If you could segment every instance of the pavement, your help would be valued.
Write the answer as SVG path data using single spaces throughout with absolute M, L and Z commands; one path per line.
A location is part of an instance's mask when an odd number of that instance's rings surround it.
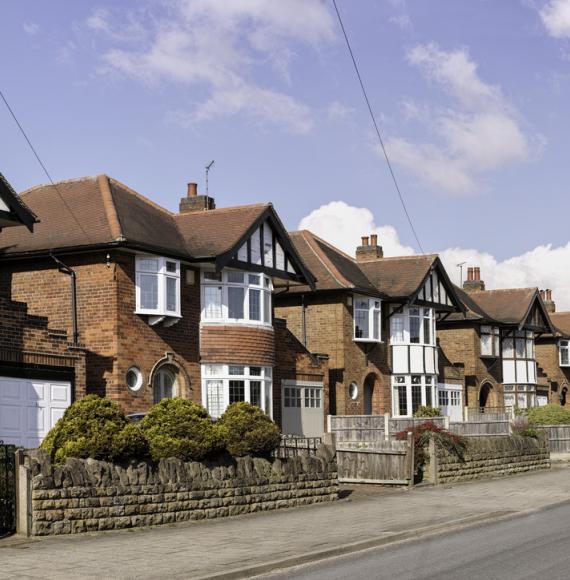
M 209 521 L 190 522 L 153 528 L 31 539 L 14 536 L 0 541 L 0 578 L 44 578 L 48 579 L 89 578 L 244 578 L 320 559 L 437 533 L 447 533 L 478 523 L 514 517 L 570 501 L 570 465 L 561 462 L 549 470 L 514 476 L 438 487 L 392 488 L 369 486 L 344 486 L 341 501 L 298 508 Z

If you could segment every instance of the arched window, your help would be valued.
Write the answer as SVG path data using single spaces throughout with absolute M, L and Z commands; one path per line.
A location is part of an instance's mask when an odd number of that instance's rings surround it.
M 153 381 L 154 403 L 158 403 L 165 398 L 171 398 L 175 395 L 176 377 L 173 371 L 167 367 L 161 367 L 156 373 Z

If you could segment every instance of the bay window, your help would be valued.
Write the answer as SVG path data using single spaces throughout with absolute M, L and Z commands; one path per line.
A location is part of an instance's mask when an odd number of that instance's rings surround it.
M 136 313 L 158 316 L 167 316 L 180 317 L 180 262 L 163 257 L 151 256 L 136 256 Z
M 559 340 L 559 361 L 560 366 L 570 366 L 570 340 Z
M 271 301 L 272 283 L 269 277 L 259 273 L 252 273 L 230 270 L 225 270 L 221 272 L 207 271 L 202 271 L 202 305 L 201 318 L 202 322 L 247 323 L 271 326 Z
M 515 331 L 506 336 L 502 340 L 503 374 L 504 396 L 505 406 L 524 408 L 533 407 L 536 403 L 536 392 L 537 376 L 535 354 L 534 333 L 530 331 Z
M 354 340 L 359 341 L 381 341 L 381 303 L 378 299 L 361 296 L 354 296 L 353 301 L 354 335 Z
M 480 328 L 481 356 L 500 357 L 500 332 L 498 327 L 482 325 Z
M 393 397 L 393 414 L 397 417 L 402 417 L 411 416 L 422 406 L 433 406 L 435 401 L 435 375 L 414 375 L 396 375 L 392 377 Z
M 213 364 L 202 365 L 202 402 L 212 417 L 216 418 L 220 417 L 228 406 L 233 403 L 245 401 L 260 407 L 267 415 L 272 416 L 272 367 L 237 365 Z
M 420 344 L 432 346 L 435 345 L 435 317 L 433 308 L 406 307 L 402 311 L 395 314 L 390 318 L 391 344 Z

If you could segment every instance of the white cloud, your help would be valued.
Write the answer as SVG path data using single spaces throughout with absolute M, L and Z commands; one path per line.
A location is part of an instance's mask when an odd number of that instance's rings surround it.
M 258 123 L 272 123 L 294 133 L 307 133 L 312 129 L 314 122 L 308 106 L 284 91 L 257 80 L 258 72 L 270 66 L 276 77 L 272 85 L 291 84 L 290 64 L 295 58 L 295 48 L 300 45 L 316 48 L 334 39 L 334 22 L 324 0 L 315 0 L 309 3 L 302 0 L 275 1 L 267 0 L 175 0 L 160 5 L 169 9 L 151 17 L 146 13 L 143 22 L 137 21 L 139 29 L 144 29 L 146 37 L 135 46 L 124 47 L 118 41 L 103 54 L 103 72 L 111 72 L 155 86 L 168 82 L 195 86 L 207 94 L 202 102 L 194 103 L 190 111 L 178 111 L 170 117 L 179 119 L 184 126 L 220 117 L 241 114 Z M 105 32 L 112 40 L 119 41 L 118 25 L 111 26 L 109 15 L 104 11 L 96 11 L 87 22 L 87 26 L 98 32 Z M 133 15 L 127 15 L 131 22 L 135 22 Z
M 409 255 L 414 253 L 413 249 L 401 243 L 395 228 L 391 225 L 379 226 L 375 225 L 373 213 L 366 208 L 360 208 L 349 205 L 342 201 L 333 201 L 311 212 L 300 221 L 298 228 L 309 230 L 336 246 L 348 254 L 354 256 L 356 247 L 360 244 L 361 236 L 376 233 L 386 256 L 394 256 Z
M 348 119 L 354 113 L 354 109 L 338 101 L 334 101 L 329 104 L 327 111 L 327 115 L 329 120 L 334 121 L 342 121 Z
M 439 254 L 452 280 L 459 285 L 460 272 L 457 264 L 464 262 L 468 265 L 480 267 L 482 276 L 488 289 L 527 287 L 549 288 L 553 290 L 553 297 L 559 310 L 570 310 L 570 268 L 563 267 L 570 262 L 570 241 L 565 245 L 556 248 L 549 244 L 541 245 L 522 254 L 501 261 L 488 252 L 456 247 L 443 250 Z M 403 245 L 395 228 L 389 225 L 381 226 L 376 225 L 373 213 L 366 208 L 358 208 L 341 201 L 333 201 L 311 212 L 299 222 L 299 229 L 308 229 L 352 256 L 356 247 L 360 242 L 360 236 L 377 232 L 379 244 L 383 246 L 385 256 L 399 256 L 414 254 L 412 247 Z
M 549 35 L 555 38 L 570 38 L 570 0 L 551 0 L 543 6 L 539 13 L 543 23 Z
M 30 36 L 33 36 L 37 34 L 40 28 L 38 24 L 34 22 L 23 23 L 23 28 L 24 32 Z
M 453 193 L 468 193 L 475 190 L 482 174 L 499 169 L 507 164 L 526 160 L 530 155 L 532 147 L 531 141 L 522 130 L 518 116 L 498 86 L 487 83 L 480 78 L 476 64 L 465 50 L 445 51 L 434 44 L 417 46 L 408 53 L 407 60 L 429 80 L 439 86 L 450 101 L 449 105 L 444 107 L 427 107 L 409 100 L 403 102 L 405 119 L 409 121 L 415 119 L 422 123 L 433 138 L 433 142 L 415 142 L 402 136 L 391 136 L 387 141 L 388 153 L 394 161 L 416 175 L 431 187 Z

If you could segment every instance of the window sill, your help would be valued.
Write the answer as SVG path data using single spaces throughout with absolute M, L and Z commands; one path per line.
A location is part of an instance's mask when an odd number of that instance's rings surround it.
M 232 326 L 233 327 L 244 327 L 260 329 L 269 330 L 273 331 L 274 329 L 273 324 L 263 323 L 259 323 L 248 321 L 241 321 L 237 322 L 229 320 L 225 320 L 221 321 L 217 320 L 200 320 L 200 327 Z
M 171 318 L 182 318 L 181 314 L 177 313 L 167 312 L 152 311 L 140 310 L 136 310 L 135 309 L 134 314 L 140 315 L 151 316 L 157 316 Z
M 480 358 L 485 359 L 495 359 L 500 358 L 500 355 L 486 355 L 482 354 L 481 353 Z
M 357 338 L 353 338 L 354 343 L 355 342 L 370 343 L 382 344 L 384 342 L 380 339 L 373 339 Z

